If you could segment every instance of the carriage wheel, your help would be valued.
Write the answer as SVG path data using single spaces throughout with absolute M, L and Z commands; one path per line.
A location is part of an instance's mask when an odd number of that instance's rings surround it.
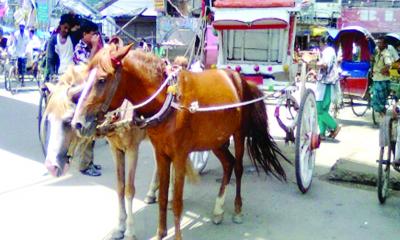
M 39 99 L 38 118 L 38 134 L 40 142 L 42 147 L 43 153 L 45 153 L 45 151 L 46 143 L 45 145 L 47 134 L 47 124 L 45 120 L 44 121 L 43 116 L 46 106 L 47 100 L 47 96 L 45 92 L 41 92 L 40 101 Z
M 304 94 L 301 100 L 300 104 L 300 108 L 298 114 L 298 119 L 296 128 L 295 151 L 295 166 L 296 178 L 298 187 L 302 193 L 306 193 L 309 189 L 312 182 L 312 178 L 315 162 L 316 152 L 316 148 L 313 143 L 313 140 L 319 133 L 317 121 L 317 111 L 314 93 L 309 89 L 307 89 Z
M 356 116 L 360 117 L 364 116 L 366 112 L 369 107 L 369 102 L 365 103 L 365 100 L 360 100 L 352 98 L 351 97 L 350 102 L 351 108 L 353 112 Z
M 200 175 L 204 170 L 208 161 L 209 153 L 209 151 L 200 151 L 196 152 L 191 152 L 189 156 L 190 159 L 193 165 L 193 167 Z
M 386 199 L 388 195 L 390 183 L 390 168 L 391 162 L 392 150 L 389 143 L 389 147 L 381 147 L 380 152 L 378 163 L 379 163 L 378 171 L 377 188 L 378 197 L 380 204 L 384 204 Z M 383 160 L 386 152 L 387 159 Z
M 380 123 L 381 118 L 379 114 L 380 113 L 375 112 L 377 111 L 372 110 L 372 116 L 373 124 L 376 126 L 378 126 Z
M 4 81 L 5 85 L 5 89 L 8 91 L 13 91 L 12 86 L 12 82 L 15 81 L 16 81 L 16 77 L 14 67 L 12 67 L 6 71 L 4 77 L 5 77 Z

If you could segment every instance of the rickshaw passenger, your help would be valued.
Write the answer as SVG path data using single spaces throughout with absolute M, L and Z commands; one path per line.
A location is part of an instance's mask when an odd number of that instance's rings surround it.
M 21 86 L 24 86 L 24 76 L 26 72 L 26 60 L 27 62 L 26 53 L 26 49 L 29 41 L 29 37 L 27 32 L 25 30 L 25 22 L 26 21 L 22 20 L 19 23 L 19 30 L 15 32 L 12 36 L 12 43 L 15 53 L 16 58 L 17 56 L 18 72 L 19 76 L 21 80 Z
M 327 131 L 329 132 L 329 138 L 335 138 L 339 132 L 341 128 L 341 126 L 337 124 L 333 117 L 329 114 L 329 110 L 331 102 L 333 91 L 335 91 L 335 85 L 338 79 L 337 60 L 336 53 L 333 47 L 331 46 L 333 41 L 330 36 L 324 36 L 320 39 L 319 43 L 321 51 L 321 59 L 317 63 L 317 68 L 319 68 L 319 72 L 317 78 L 316 95 L 316 99 L 318 119 L 318 123 L 320 131 L 320 135 L 322 139 L 325 139 Z
M 374 56 L 374 61 L 372 75 L 373 82 L 371 104 L 373 109 L 383 117 L 386 111 L 385 105 L 390 91 L 390 79 L 389 70 L 393 62 L 392 57 L 388 49 L 387 44 L 383 36 L 377 39 L 377 47 L 376 52 Z

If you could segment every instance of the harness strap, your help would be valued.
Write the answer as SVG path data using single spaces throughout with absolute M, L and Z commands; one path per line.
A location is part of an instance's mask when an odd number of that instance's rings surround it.
M 173 93 L 168 93 L 168 94 L 165 101 L 164 101 L 163 105 L 157 113 L 150 117 L 144 119 L 134 114 L 133 119 L 133 123 L 140 128 L 144 128 L 145 127 L 154 125 L 159 123 L 167 117 L 171 111 L 172 110 L 171 105 L 175 97 Z
M 106 99 L 101 106 L 100 110 L 104 113 L 107 113 L 112 100 L 119 85 L 121 78 L 122 67 L 121 67 L 117 65 L 117 67 L 115 77 L 115 81 L 114 81 L 112 86 L 111 87 L 110 93 L 107 97 Z

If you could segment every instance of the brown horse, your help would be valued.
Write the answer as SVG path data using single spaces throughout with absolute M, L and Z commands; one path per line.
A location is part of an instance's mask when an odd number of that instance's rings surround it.
M 189 153 L 193 151 L 202 151 L 211 149 L 221 162 L 223 169 L 223 178 L 214 209 L 214 223 L 218 224 L 222 221 L 224 211 L 225 189 L 231 178 L 233 169 L 236 177 L 236 185 L 235 210 L 233 221 L 237 223 L 242 222 L 241 180 L 243 171 L 243 165 L 244 145 L 247 144 L 251 160 L 256 167 L 260 165 L 267 174 L 271 173 L 278 178 L 286 181 L 286 175 L 277 157 L 282 154 L 269 133 L 266 109 L 263 101 L 243 106 L 209 111 L 195 111 L 197 105 L 201 107 L 216 106 L 234 104 L 259 98 L 263 96 L 262 92 L 255 86 L 243 80 L 237 72 L 221 70 L 209 70 L 199 73 L 194 73 L 184 70 L 179 71 L 176 85 L 169 85 L 168 90 L 160 90 L 165 81 L 165 63 L 154 55 L 140 50 L 130 51 L 131 45 L 120 47 L 116 45 L 111 45 L 98 53 L 89 64 L 91 74 L 81 95 L 75 113 L 72 124 L 82 135 L 93 135 L 97 119 L 106 112 L 118 107 L 126 97 L 132 104 L 138 104 L 150 98 L 155 92 L 159 94 L 151 101 L 137 110 L 138 121 L 142 126 L 147 125 L 147 131 L 155 150 L 160 181 L 159 202 L 159 223 L 157 233 L 158 238 L 162 239 L 167 233 L 166 218 L 168 188 L 171 162 L 175 170 L 175 177 L 173 203 L 175 234 L 175 239 L 182 239 L 180 224 L 183 207 L 182 196 L 183 192 L 186 160 Z M 164 114 L 160 114 L 160 109 L 165 110 L 165 101 L 171 98 L 171 94 L 175 97 L 174 107 Z M 235 157 L 229 151 L 229 139 L 233 134 Z M 149 121 L 142 120 L 156 115 Z
M 63 75 L 57 85 L 47 84 L 51 94 L 48 101 L 42 123 L 44 125 L 42 129 L 47 129 L 46 156 L 45 164 L 52 176 L 60 176 L 65 173 L 68 168 L 69 162 L 69 157 L 80 153 L 86 147 L 91 144 L 93 138 L 82 138 L 76 135 L 76 131 L 73 131 L 70 124 L 75 108 L 75 103 L 67 96 L 72 96 L 76 91 L 80 89 L 79 84 L 83 83 L 87 72 L 87 66 L 78 66 L 69 68 L 67 72 Z M 119 208 L 119 214 L 118 225 L 112 234 L 112 239 L 122 239 L 125 234 L 126 239 L 135 237 L 132 207 L 132 201 L 135 195 L 135 175 L 138 157 L 138 152 L 139 146 L 146 136 L 145 130 L 132 126 L 129 122 L 132 117 L 128 102 L 127 107 L 122 106 L 118 115 L 118 119 L 108 117 L 102 125 L 97 127 L 97 137 L 106 137 L 109 143 L 115 164 L 117 180 L 117 189 Z M 158 179 L 154 170 L 152 181 L 146 197 L 145 202 L 151 203 L 155 202 L 155 192 L 158 188 Z M 190 163 L 187 167 L 189 180 L 195 180 L 196 174 L 192 171 Z M 128 171 L 126 176 L 125 165 Z

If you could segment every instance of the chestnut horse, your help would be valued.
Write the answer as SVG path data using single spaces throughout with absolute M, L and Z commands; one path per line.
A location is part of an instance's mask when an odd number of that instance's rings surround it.
M 70 68 L 61 78 L 57 85 L 47 84 L 50 94 L 43 119 L 42 124 L 47 124 L 42 129 L 47 131 L 46 158 L 45 164 L 49 171 L 54 176 L 61 176 L 67 171 L 70 157 L 77 157 L 73 155 L 81 153 L 84 148 L 90 145 L 93 139 L 91 138 L 82 138 L 78 137 L 70 125 L 76 105 L 71 99 L 75 92 L 82 88 L 78 87 L 84 80 L 87 73 L 87 66 L 75 66 Z M 135 234 L 132 207 L 132 203 L 135 193 L 135 175 L 138 157 L 138 151 L 140 143 L 144 140 L 146 135 L 145 131 L 128 123 L 132 118 L 131 111 L 125 111 L 128 109 L 121 106 L 121 111 L 118 115 L 118 120 L 107 118 L 101 125 L 97 127 L 97 137 L 107 137 L 116 168 L 118 201 L 119 207 L 119 214 L 118 225 L 112 234 L 112 239 L 120 239 L 124 237 L 130 238 L 134 238 Z M 158 188 L 158 181 L 155 169 L 153 176 L 145 201 L 149 204 L 155 202 L 155 192 Z M 191 168 L 190 162 L 188 162 L 188 175 L 190 181 L 196 181 L 196 174 Z M 125 165 L 127 165 L 128 174 L 126 179 Z
M 243 172 L 243 158 L 246 142 L 251 161 L 258 169 L 260 165 L 267 174 L 271 173 L 282 181 L 287 179 L 277 155 L 284 157 L 269 133 L 266 108 L 262 100 L 244 106 L 204 111 L 196 111 L 196 106 L 204 107 L 228 105 L 262 98 L 263 94 L 256 86 L 243 80 L 237 72 L 225 70 L 208 70 L 198 73 L 181 70 L 177 76 L 177 84 L 171 84 L 166 91 L 160 86 L 165 86 L 165 62 L 153 54 L 137 50 L 130 51 L 131 45 L 120 47 L 112 43 L 110 46 L 101 50 L 89 63 L 90 75 L 81 94 L 71 125 L 82 135 L 90 136 L 94 134 L 94 127 L 99 116 L 120 106 L 123 100 L 127 99 L 133 104 L 140 104 L 140 108 L 136 109 L 138 122 L 143 126 L 147 126 L 147 133 L 154 147 L 160 181 L 159 200 L 159 219 L 157 233 L 158 240 L 164 238 L 167 232 L 166 220 L 168 189 L 171 162 L 175 170 L 173 208 L 176 239 L 182 239 L 180 224 L 183 207 L 182 200 L 186 162 L 189 152 L 196 151 L 212 150 L 221 162 L 223 169 L 223 177 L 213 213 L 213 222 L 217 224 L 222 222 L 226 187 L 230 180 L 233 169 L 236 177 L 236 195 L 234 203 L 235 209 L 233 222 L 242 223 L 241 179 Z M 171 108 L 164 113 L 166 100 L 170 99 L 171 93 L 175 98 Z M 235 158 L 228 150 L 230 135 L 234 140 Z M 150 117 L 150 122 L 144 121 Z

